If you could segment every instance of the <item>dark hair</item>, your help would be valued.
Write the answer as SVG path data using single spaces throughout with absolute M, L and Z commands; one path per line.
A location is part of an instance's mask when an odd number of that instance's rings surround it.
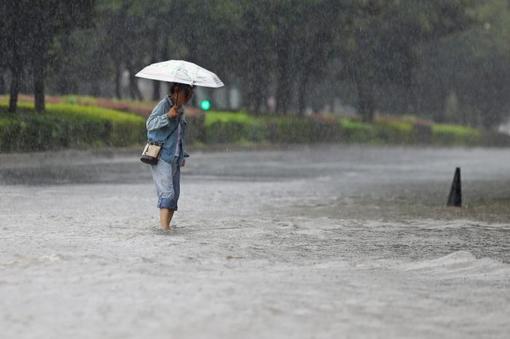
M 194 88 L 196 86 L 192 86 L 187 84 L 177 83 L 173 83 L 170 88 L 170 94 L 174 94 L 177 90 L 183 91 L 187 97 L 188 96 Z

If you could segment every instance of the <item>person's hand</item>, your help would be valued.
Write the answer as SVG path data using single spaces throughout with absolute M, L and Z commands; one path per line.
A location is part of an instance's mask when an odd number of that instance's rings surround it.
M 182 90 L 177 90 L 172 99 L 177 107 L 181 107 L 186 104 L 190 97 L 186 95 L 186 93 Z
M 179 113 L 178 114 L 178 110 L 177 106 L 173 105 L 167 113 L 167 115 L 168 117 L 173 119 L 177 117 Z
M 185 167 L 186 162 L 185 158 L 184 160 L 183 158 L 182 165 L 181 167 Z

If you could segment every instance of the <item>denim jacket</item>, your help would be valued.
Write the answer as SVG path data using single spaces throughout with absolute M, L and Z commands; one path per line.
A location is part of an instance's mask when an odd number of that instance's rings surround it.
M 170 98 L 167 96 L 158 103 L 146 121 L 147 135 L 149 141 L 152 142 L 164 143 L 161 152 L 160 158 L 170 164 L 176 155 L 177 142 L 178 138 L 178 124 L 181 124 L 181 143 L 182 147 L 177 158 L 179 166 L 182 166 L 185 158 L 190 156 L 185 151 L 185 144 L 184 139 L 187 123 L 183 114 L 182 114 L 175 118 L 169 118 L 167 114 L 173 104 Z

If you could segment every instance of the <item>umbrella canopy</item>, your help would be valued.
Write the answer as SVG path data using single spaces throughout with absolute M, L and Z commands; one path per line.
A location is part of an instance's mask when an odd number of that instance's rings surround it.
M 154 63 L 146 67 L 137 73 L 136 76 L 141 78 L 171 82 L 181 83 L 190 85 L 216 88 L 224 86 L 224 85 L 217 75 L 193 63 L 181 60 L 169 60 L 162 62 Z

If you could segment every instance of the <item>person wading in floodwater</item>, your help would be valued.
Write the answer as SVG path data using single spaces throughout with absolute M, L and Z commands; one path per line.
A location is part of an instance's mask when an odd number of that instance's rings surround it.
M 157 206 L 160 210 L 160 225 L 162 229 L 167 230 L 171 229 L 170 223 L 174 213 L 178 208 L 177 204 L 180 192 L 180 168 L 185 165 L 185 158 L 189 156 L 185 151 L 185 144 L 184 139 L 187 123 L 184 117 L 184 112 L 183 107 L 192 97 L 194 87 L 185 84 L 175 83 L 170 87 L 170 94 L 158 103 L 146 121 L 147 135 L 149 140 L 154 141 L 164 141 L 161 151 L 159 160 L 156 165 L 151 165 L 152 176 L 155 183 L 158 200 Z

